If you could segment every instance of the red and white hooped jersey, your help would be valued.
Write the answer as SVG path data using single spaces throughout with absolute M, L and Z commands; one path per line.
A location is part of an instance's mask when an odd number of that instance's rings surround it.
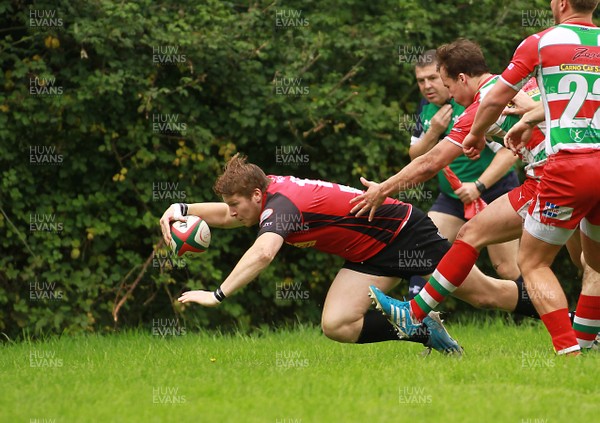
M 475 94 L 473 101 L 459 117 L 447 138 L 451 142 L 461 147 L 464 140 L 471 129 L 477 112 L 482 100 L 497 82 L 501 78 L 497 75 L 490 75 L 481 85 Z M 529 142 L 519 153 L 522 160 L 527 163 L 525 170 L 527 177 L 537 179 L 541 177 L 543 165 L 546 163 L 546 155 L 544 149 L 544 134 L 541 129 L 536 127 Z M 488 146 L 496 152 L 503 148 L 503 139 L 508 130 L 520 120 L 520 117 L 513 115 L 501 115 L 487 130 L 485 135 Z M 538 102 L 540 97 L 538 87 L 534 78 L 531 78 L 529 82 L 521 89 L 529 95 Z
M 533 129 L 531 137 L 527 144 L 519 151 L 519 155 L 522 161 L 527 164 L 524 169 L 525 175 L 529 178 L 540 180 L 543 173 L 543 168 L 547 160 L 545 148 L 545 123 L 542 122 Z M 540 101 L 541 97 L 540 91 L 536 79 L 532 77 L 525 84 L 521 89 L 536 101 Z
M 600 148 L 600 28 L 586 23 L 570 23 L 557 25 L 533 35 L 524 40 L 517 49 L 508 67 L 502 74 L 502 80 L 514 89 L 519 89 L 532 75 L 537 78 L 546 112 L 546 134 L 545 145 L 547 156 L 562 150 L 596 150 Z

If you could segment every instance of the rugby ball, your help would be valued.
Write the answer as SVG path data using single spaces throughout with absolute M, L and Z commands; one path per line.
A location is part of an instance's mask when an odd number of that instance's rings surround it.
M 209 226 L 204 220 L 197 216 L 188 216 L 186 221 L 176 221 L 171 224 L 171 248 L 174 254 L 178 256 L 182 256 L 186 253 L 202 253 L 209 247 L 211 239 L 211 234 Z

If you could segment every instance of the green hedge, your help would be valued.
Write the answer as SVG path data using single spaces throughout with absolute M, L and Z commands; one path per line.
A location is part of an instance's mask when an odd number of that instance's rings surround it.
M 212 311 L 198 306 L 183 309 L 175 300 L 184 287 L 214 289 L 226 276 L 256 235 L 254 230 L 213 230 L 213 244 L 206 254 L 170 264 L 160 240 L 159 217 L 171 202 L 217 201 L 211 186 L 225 161 L 236 151 L 242 151 L 269 173 L 326 179 L 358 187 L 360 174 L 380 181 L 407 163 L 408 132 L 419 98 L 410 61 L 399 54 L 421 52 L 459 36 L 473 37 L 482 43 L 494 71 L 501 71 L 521 38 L 539 29 L 522 24 L 530 9 L 549 13 L 547 1 L 459 1 L 447 2 L 380 0 L 255 2 L 191 1 L 174 3 L 143 0 L 132 2 L 61 0 L 26 6 L 16 1 L 0 3 L 0 63 L 0 146 L 1 180 L 0 331 L 7 334 L 94 331 L 149 323 L 158 318 L 178 318 L 189 326 L 250 328 L 299 320 L 318 323 L 325 292 L 341 262 L 340 258 L 285 247 L 273 265 L 242 293 Z M 291 284 L 306 298 L 286 302 L 276 299 L 282 283 Z M 121 299 L 117 323 L 113 311 Z M 433 192 L 434 181 L 423 189 Z

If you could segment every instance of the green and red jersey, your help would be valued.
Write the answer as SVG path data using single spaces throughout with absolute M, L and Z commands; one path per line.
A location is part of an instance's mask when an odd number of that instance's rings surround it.
M 533 35 L 524 40 L 517 49 L 509 65 L 502 75 L 502 80 L 514 89 L 519 89 L 532 75 L 537 78 L 546 111 L 546 153 L 550 155 L 562 150 L 573 150 L 600 149 L 600 48 L 599 44 L 600 28 L 586 23 L 570 23 L 557 25 Z
M 476 161 L 470 160 L 466 156 L 462 155 L 456 158 L 450 165 L 451 170 L 456 174 L 461 181 L 466 182 L 472 182 L 478 179 L 492 161 L 495 155 L 494 151 L 486 146 L 481 155 L 481 159 Z M 419 117 L 420 125 L 417 126 L 411 138 L 411 145 L 418 143 L 426 132 L 429 130 L 432 118 L 442 106 L 431 103 L 426 103 L 422 108 Z M 449 135 L 455 123 L 464 112 L 465 108 L 451 99 L 450 104 L 452 107 L 452 117 L 447 129 L 441 137 L 440 140 Z M 441 192 L 453 198 L 458 199 L 443 171 L 440 171 L 437 176 Z

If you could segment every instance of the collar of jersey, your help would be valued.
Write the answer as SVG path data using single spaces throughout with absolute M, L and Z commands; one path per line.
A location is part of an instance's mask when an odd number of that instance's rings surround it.
M 579 26 L 592 27 L 597 27 L 594 23 L 582 22 L 576 22 L 576 21 L 574 22 L 562 23 L 555 26 L 569 25 L 572 26 Z
M 480 96 L 480 89 L 492 79 L 498 75 L 493 74 L 481 83 L 479 85 L 474 97 L 474 102 L 476 102 Z

